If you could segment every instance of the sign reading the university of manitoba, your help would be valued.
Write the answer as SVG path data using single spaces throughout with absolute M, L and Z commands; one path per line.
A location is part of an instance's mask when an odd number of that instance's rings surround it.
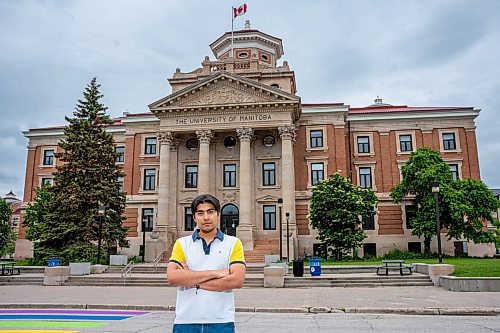
M 264 121 L 268 121 L 272 120 L 271 114 L 257 114 L 255 115 L 244 115 L 222 116 L 211 116 L 186 118 L 176 119 L 175 122 L 176 125 L 185 125 L 208 124 L 216 124 L 238 122 L 245 122 Z

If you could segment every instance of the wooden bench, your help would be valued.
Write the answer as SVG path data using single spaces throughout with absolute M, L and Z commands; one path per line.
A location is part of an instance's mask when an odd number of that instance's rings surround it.
M 385 260 L 383 261 L 384 265 L 380 266 L 377 267 L 377 272 L 376 270 L 377 275 L 388 275 L 389 270 L 399 270 L 401 276 L 404 275 L 412 275 L 412 270 L 414 266 L 410 264 L 404 264 L 404 260 Z M 407 274 L 403 274 L 406 269 L 409 273 Z M 379 272 L 385 270 L 385 274 Z

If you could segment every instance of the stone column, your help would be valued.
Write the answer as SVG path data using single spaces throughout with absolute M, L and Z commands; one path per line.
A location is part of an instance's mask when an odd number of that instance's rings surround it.
M 237 234 L 244 246 L 244 250 L 253 250 L 254 237 L 253 233 L 255 227 L 251 221 L 253 205 L 252 190 L 251 186 L 252 182 L 251 152 L 250 145 L 254 133 L 253 129 L 244 127 L 236 129 L 240 142 L 239 187 L 239 210 L 240 214 L 239 219 L 239 225 L 237 229 Z
M 296 130 L 296 126 L 292 124 L 278 127 L 278 129 L 281 139 L 282 152 L 281 161 L 281 183 L 283 202 L 282 218 L 283 224 L 282 235 L 283 233 L 283 256 L 287 256 L 287 248 L 286 243 L 287 239 L 286 234 L 286 213 L 289 212 L 289 231 L 291 235 L 289 239 L 289 252 L 290 256 L 289 261 L 295 257 L 294 253 L 298 245 L 293 245 L 297 243 L 297 232 L 295 216 L 295 180 L 294 163 L 293 144 L 295 140 Z
M 210 142 L 213 137 L 213 133 L 209 130 L 197 130 L 196 132 L 199 142 L 199 151 L 198 174 L 198 194 L 202 194 L 209 193 L 210 178 L 209 169 L 209 154 Z
M 161 131 L 157 133 L 157 139 L 160 145 L 160 166 L 158 180 L 158 203 L 156 223 L 154 230 L 159 236 L 155 247 L 147 250 L 148 251 L 156 257 L 159 253 L 164 252 L 164 257 L 167 256 L 173 245 L 171 237 L 169 237 L 169 232 L 168 228 L 169 224 L 169 210 L 170 168 L 170 148 L 174 140 L 173 133 L 170 131 Z

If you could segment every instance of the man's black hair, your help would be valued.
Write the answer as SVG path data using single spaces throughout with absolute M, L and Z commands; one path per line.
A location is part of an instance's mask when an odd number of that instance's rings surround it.
M 213 205 L 213 206 L 219 215 L 220 213 L 220 204 L 219 200 L 215 197 L 209 194 L 203 194 L 198 196 L 193 200 L 191 204 L 191 210 L 194 215 L 197 210 L 198 205 L 205 203 L 209 203 Z

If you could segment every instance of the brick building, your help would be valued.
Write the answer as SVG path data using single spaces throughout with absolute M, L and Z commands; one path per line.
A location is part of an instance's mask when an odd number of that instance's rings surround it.
M 173 93 L 149 104 L 149 112 L 136 114 L 124 113 L 108 130 L 114 134 L 117 150 L 124 153 L 117 163 L 124 166 L 125 177 L 120 180 L 127 195 L 126 222 L 131 248 L 119 250 L 131 256 L 138 255 L 140 246 L 145 245 L 147 260 L 151 260 L 164 251 L 168 251 L 177 237 L 191 233 L 194 227 L 189 206 L 193 198 L 200 193 L 211 193 L 222 199 L 221 229 L 241 238 L 249 261 L 262 261 L 264 254 L 279 253 L 280 220 L 284 231 L 288 220 L 290 258 L 313 254 L 318 244 L 315 231 L 310 227 L 307 217 L 310 189 L 317 182 L 338 170 L 345 175 L 351 175 L 355 184 L 375 190 L 379 199 L 378 212 L 374 217 L 367 217 L 364 252 L 380 255 L 394 248 L 420 250 L 422 240 L 411 235 L 411 228 L 406 221 L 412 213 L 409 205 L 394 205 L 389 198 L 390 189 L 400 181 L 400 168 L 417 147 L 427 146 L 440 151 L 457 178 L 480 178 L 474 121 L 480 111 L 472 107 L 413 107 L 384 104 L 379 97 L 368 107 L 354 108 L 342 103 L 304 104 L 296 94 L 295 75 L 285 60 L 279 66 L 277 62 L 283 54 L 282 40 L 250 28 L 248 22 L 245 29 L 234 32 L 234 49 L 231 42 L 231 33 L 225 33 L 210 45 L 216 60 L 205 57 L 200 68 L 184 73 L 178 68 L 169 80 Z M 44 183 L 52 183 L 58 141 L 63 135 L 62 127 L 30 129 L 24 133 L 29 140 L 24 203 L 33 200 L 35 188 Z M 494 247 L 468 244 L 469 255 L 493 254 Z M 29 256 L 30 244 L 24 239 L 22 230 L 16 251 L 18 257 Z M 463 246 L 463 240 L 445 242 L 444 251 L 450 253 Z M 286 240 L 282 248 L 286 256 Z

